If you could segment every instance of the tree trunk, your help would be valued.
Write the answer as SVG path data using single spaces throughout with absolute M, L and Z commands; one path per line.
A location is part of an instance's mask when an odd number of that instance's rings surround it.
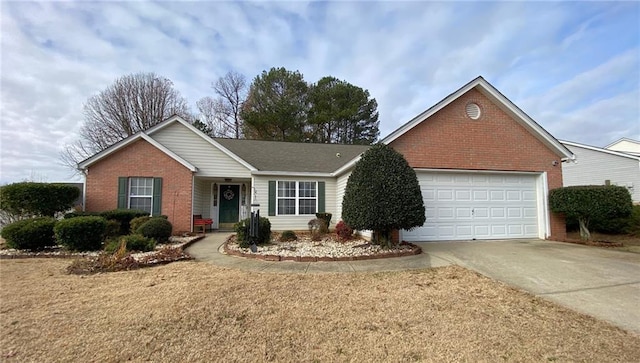
M 591 236 L 588 227 L 588 219 L 581 217 L 579 218 L 578 218 L 580 233 L 581 240 L 585 241 L 589 241 L 591 240 Z

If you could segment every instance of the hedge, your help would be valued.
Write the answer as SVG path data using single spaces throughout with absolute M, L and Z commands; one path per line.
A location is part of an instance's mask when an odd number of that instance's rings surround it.
M 56 223 L 55 219 L 51 217 L 39 217 L 29 219 L 21 220 L 10 224 L 4 227 L 1 232 L 2 237 L 6 240 L 7 246 L 11 248 L 17 249 L 40 250 L 50 246 L 55 246 L 56 242 L 54 238 L 54 227 Z
M 77 187 L 63 184 L 38 183 L 30 182 L 21 182 L 7 185 L 0 187 L 0 209 L 11 214 L 21 216 L 29 215 L 34 216 L 48 216 L 53 217 L 58 212 L 63 212 L 72 208 L 75 201 L 81 193 Z
M 93 251 L 102 249 L 102 243 L 107 226 L 107 222 L 105 218 L 96 216 L 87 216 L 61 220 L 55 225 L 54 230 L 58 243 L 66 247 L 70 250 L 77 251 Z

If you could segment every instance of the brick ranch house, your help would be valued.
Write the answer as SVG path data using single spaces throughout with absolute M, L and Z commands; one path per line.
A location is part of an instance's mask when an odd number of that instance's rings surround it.
M 179 117 L 174 116 L 150 129 L 136 134 L 78 164 L 86 176 L 85 209 L 91 211 L 125 208 L 143 209 L 154 215 L 167 215 L 174 227 L 174 232 L 193 231 L 193 214 L 213 219 L 213 228 L 230 228 L 235 222 L 248 216 L 251 204 L 258 204 L 262 215 L 270 219 L 273 230 L 305 230 L 316 212 L 333 213 L 332 225 L 341 219 L 342 199 L 350 172 L 367 146 L 298 143 L 210 138 Z M 547 202 L 548 191 L 562 186 L 562 162 L 576 158 L 570 151 L 483 78 L 479 76 L 381 140 L 403 154 L 418 176 L 426 208 L 426 222 L 422 227 L 400 232 L 400 239 L 409 241 L 461 240 L 518 238 L 565 239 L 564 218 L 550 213 Z

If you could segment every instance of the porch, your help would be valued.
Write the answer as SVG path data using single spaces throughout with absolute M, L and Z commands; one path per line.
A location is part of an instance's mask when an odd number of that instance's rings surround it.
M 204 218 L 208 218 L 212 219 L 212 223 L 211 228 L 215 230 L 232 230 L 235 223 L 248 217 L 250 213 L 251 195 L 252 186 L 250 178 L 225 178 L 195 177 L 194 182 L 193 202 L 192 215 L 200 215 Z

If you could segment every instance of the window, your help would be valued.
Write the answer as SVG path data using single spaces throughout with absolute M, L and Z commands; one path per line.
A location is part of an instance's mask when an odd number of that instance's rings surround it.
M 129 179 L 129 184 L 128 209 L 136 209 L 146 211 L 150 214 L 152 213 L 153 199 L 153 178 L 143 178 L 133 177 Z
M 315 214 L 317 209 L 317 183 L 315 182 L 277 181 L 277 215 L 304 215 Z

